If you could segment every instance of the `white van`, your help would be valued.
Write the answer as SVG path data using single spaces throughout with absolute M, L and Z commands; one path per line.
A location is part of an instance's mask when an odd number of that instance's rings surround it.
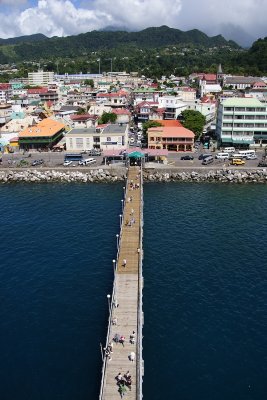
M 241 153 L 236 153 L 232 154 L 228 157 L 232 159 L 234 158 L 239 159 L 247 158 L 246 157 L 246 155 Z
M 214 160 L 213 156 L 209 156 L 209 157 L 204 158 L 202 162 L 203 165 L 206 165 L 212 163 Z
M 255 150 L 239 150 L 238 153 L 240 155 L 242 155 L 242 158 L 250 157 L 251 156 L 255 156 Z
M 235 148 L 233 147 L 227 147 L 225 148 L 221 151 L 228 153 L 235 153 Z
M 93 164 L 96 163 L 96 159 L 92 158 L 87 158 L 89 159 L 84 159 L 80 161 L 79 160 L 79 165 L 83 165 L 82 166 Z
M 217 153 L 215 157 L 217 159 L 221 159 L 226 160 L 224 159 L 229 159 L 229 153 L 224 152 L 222 153 Z

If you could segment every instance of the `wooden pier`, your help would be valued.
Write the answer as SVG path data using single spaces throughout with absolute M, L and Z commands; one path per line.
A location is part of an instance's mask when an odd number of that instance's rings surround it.
M 142 396 L 142 379 L 143 371 L 142 348 L 142 327 L 143 323 L 142 304 L 142 288 L 143 284 L 142 273 L 142 235 L 143 213 L 143 198 L 142 175 L 141 167 L 129 167 L 125 190 L 124 208 L 120 233 L 118 255 L 116 260 L 113 293 L 110 299 L 110 315 L 106 345 L 113 343 L 112 353 L 105 355 L 105 348 L 103 351 L 103 362 L 102 379 L 99 400 L 116 400 L 120 399 L 120 389 L 124 392 L 123 398 L 128 400 L 141 400 Z M 130 387 L 126 385 L 121 389 L 117 377 L 120 372 L 124 376 L 128 370 L 131 377 L 132 383 Z M 124 343 L 114 341 L 115 335 L 125 337 Z M 134 335 L 134 339 L 130 340 L 130 335 Z M 134 361 L 129 360 L 132 354 Z

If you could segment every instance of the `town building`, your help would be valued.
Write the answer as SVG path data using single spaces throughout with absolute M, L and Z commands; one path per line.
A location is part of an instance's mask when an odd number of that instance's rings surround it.
M 65 125 L 59 122 L 49 118 L 46 118 L 37 124 L 29 127 L 19 133 L 19 144 L 20 148 L 25 150 L 34 149 L 38 150 L 41 149 L 51 149 L 54 145 L 58 143 L 63 136 Z
M 160 149 L 177 152 L 180 151 L 184 152 L 187 151 L 191 152 L 193 150 L 194 140 L 195 134 L 191 131 L 181 126 L 168 127 L 163 126 L 157 127 L 149 128 L 147 132 L 148 142 L 148 149 Z
M 1 83 L 0 86 L 0 104 L 4 104 L 8 102 L 10 99 L 12 95 L 12 86 L 9 84 L 5 83 Z
M 177 119 L 177 118 L 181 113 L 183 111 L 187 108 L 186 104 L 182 101 L 180 97 L 170 95 L 168 96 L 163 96 L 158 98 L 158 100 L 159 108 L 163 108 L 165 109 L 164 114 L 164 119 Z
M 66 151 L 77 151 L 90 150 L 94 148 L 102 150 L 111 150 L 126 149 L 128 142 L 128 130 L 129 128 L 127 124 L 109 124 L 95 127 L 79 129 L 73 129 L 66 134 Z
M 250 146 L 260 146 L 267 143 L 267 105 L 257 99 L 251 98 L 229 98 L 219 104 L 217 118 L 216 133 L 219 145 L 223 147 L 228 147 L 232 146 L 240 148 L 247 148 Z
M 228 88 L 240 90 L 243 90 L 249 88 L 259 88 L 266 87 L 265 83 L 264 82 L 261 78 L 257 77 L 253 77 L 235 76 L 226 76 L 224 80 L 224 86 Z
M 49 82 L 53 82 L 54 80 L 54 72 L 40 70 L 37 72 L 29 72 L 28 75 L 28 81 L 29 85 L 34 86 L 44 85 L 48 85 Z

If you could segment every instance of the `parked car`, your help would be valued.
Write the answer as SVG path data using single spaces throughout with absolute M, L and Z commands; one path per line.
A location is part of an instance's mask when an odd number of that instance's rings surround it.
M 92 158 L 90 158 L 86 159 L 80 160 L 78 164 L 82 166 L 86 166 L 87 165 L 96 163 L 96 159 Z
M 256 154 L 250 154 L 252 155 L 247 155 L 246 158 L 248 160 L 253 160 L 258 158 Z
M 245 161 L 239 158 L 234 158 L 231 160 L 231 164 L 234 165 L 238 166 L 239 165 L 244 165 L 245 163 Z
M 205 154 L 200 154 L 198 158 L 199 160 L 203 160 L 204 158 L 214 156 L 211 154 L 207 154 L 203 153 Z
M 74 162 L 72 161 L 65 161 L 63 164 L 63 166 L 69 166 Z
M 181 160 L 193 160 L 194 158 L 194 156 L 190 155 L 185 155 L 181 157 Z
M 42 159 L 38 160 L 34 160 L 31 164 L 33 166 L 42 165 L 44 162 L 44 160 Z
M 90 156 L 100 156 L 101 154 L 101 150 L 95 149 L 93 149 L 89 151 L 88 154 Z
M 262 160 L 258 163 L 258 167 L 267 167 L 267 160 Z

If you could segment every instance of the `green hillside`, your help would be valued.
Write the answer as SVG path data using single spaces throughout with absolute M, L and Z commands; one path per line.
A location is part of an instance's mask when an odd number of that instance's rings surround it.
M 99 50 L 111 49 L 115 49 L 122 46 L 133 46 L 144 49 L 159 48 L 166 46 L 185 44 L 201 45 L 206 47 L 223 46 L 228 46 L 232 48 L 240 47 L 235 43 L 226 41 L 222 36 L 209 37 L 205 34 L 197 30 L 193 30 L 186 32 L 164 26 L 157 28 L 148 28 L 139 32 L 129 32 L 117 31 L 113 32 L 103 31 L 94 31 L 79 35 L 60 38 L 56 37 L 44 40 L 45 37 L 38 41 L 35 36 L 34 40 L 19 38 L 13 40 L 12 45 L 14 46 L 12 52 L 5 51 L 0 47 L 0 64 L 8 62 L 29 61 L 37 61 L 42 58 L 83 56 Z M 0 44 L 7 46 L 9 42 L 0 39 Z

